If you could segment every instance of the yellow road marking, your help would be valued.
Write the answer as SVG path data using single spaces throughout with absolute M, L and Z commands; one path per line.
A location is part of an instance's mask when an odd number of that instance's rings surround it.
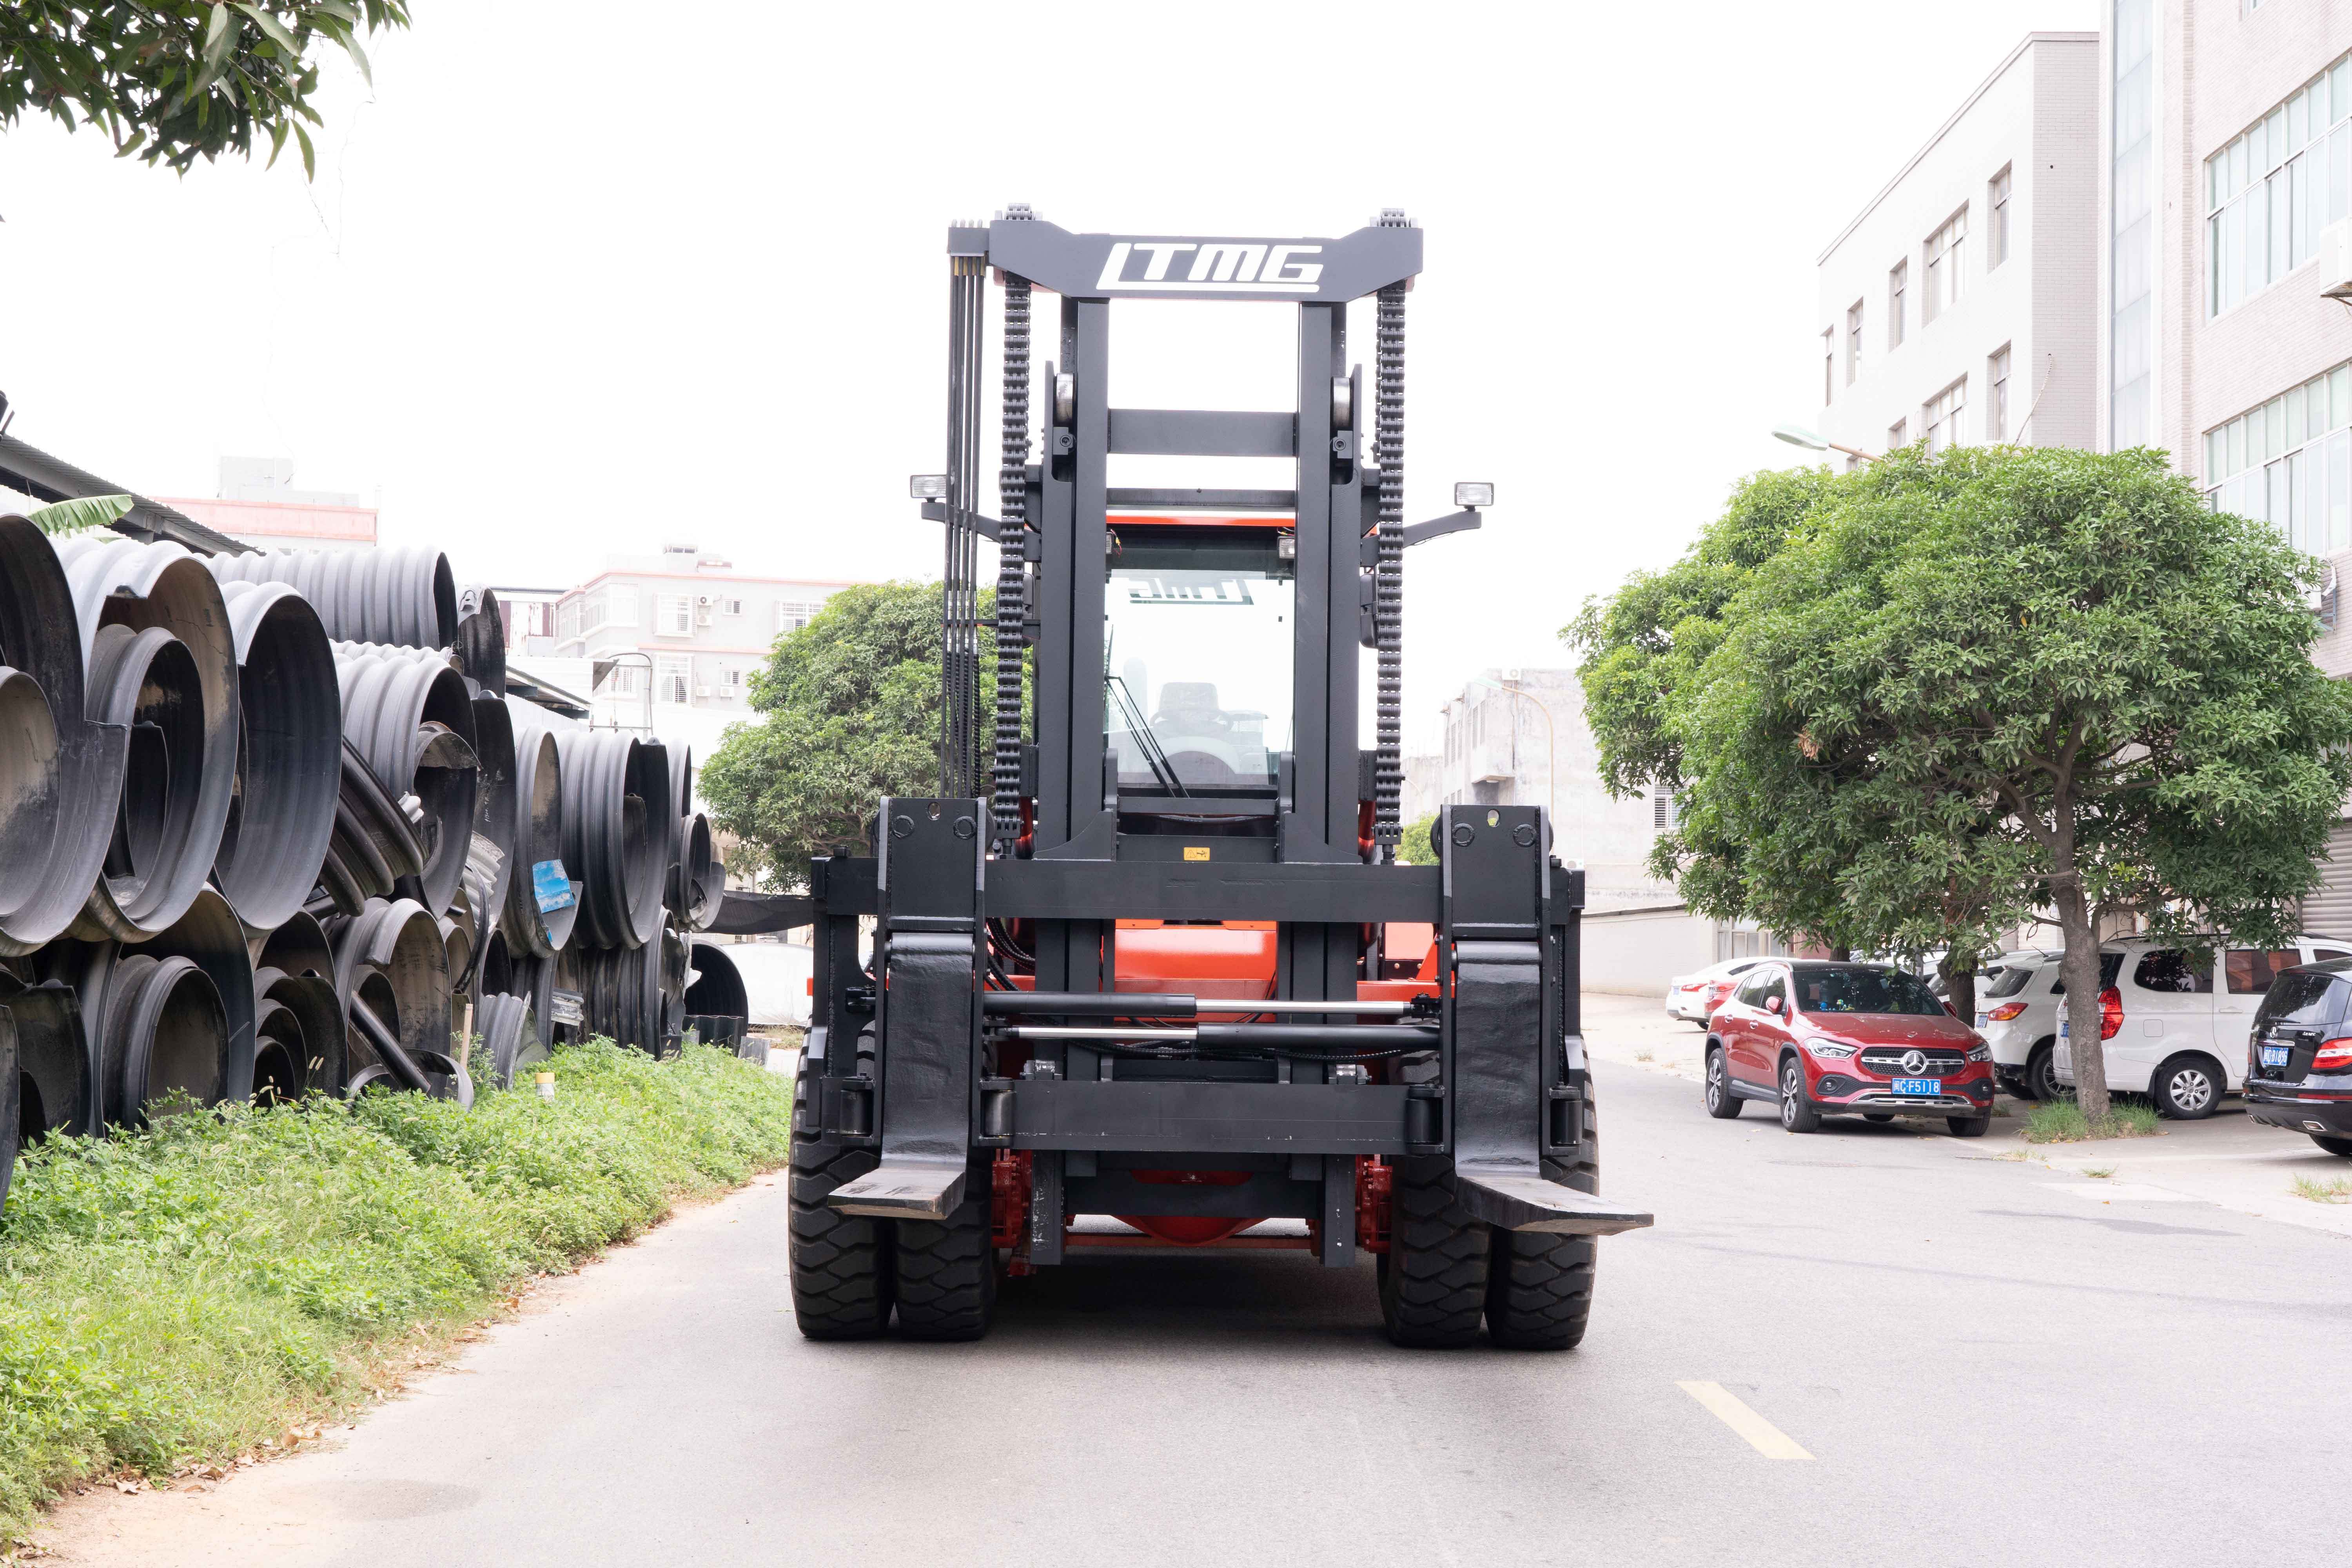
M 1677 1385 L 1768 1458 L 1789 1460 L 1811 1460 L 1812 1456 L 1718 1384 L 1702 1381 L 1681 1381 Z

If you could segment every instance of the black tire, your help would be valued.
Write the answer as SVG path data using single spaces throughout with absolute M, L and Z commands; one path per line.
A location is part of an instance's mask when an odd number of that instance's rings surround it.
M 1972 1117 L 1951 1116 L 1947 1118 L 1948 1127 L 1951 1135 L 1957 1138 L 1976 1138 L 1984 1136 L 1989 1131 L 1992 1119 L 1990 1114 Z
M 2352 1138 L 2335 1137 L 2312 1133 L 2312 1141 L 2324 1151 L 2335 1156 L 2352 1158 Z
M 1737 1118 L 1740 1113 L 1743 1102 L 1730 1090 L 1726 1053 L 1718 1047 L 1711 1047 L 1706 1053 L 1705 1083 L 1703 1090 L 1704 1101 L 1707 1113 L 1713 1118 L 1726 1120 Z
M 1867 1111 L 1863 1114 L 1865 1121 L 1880 1124 L 1891 1123 L 1895 1119 L 1894 1113 L 1882 1111 Z
M 2030 1055 L 2024 1072 L 2024 1098 L 2039 1101 L 2053 1101 L 2063 1097 L 2064 1090 L 2054 1076 L 2054 1038 L 2037 1042 Z
M 2149 1092 L 2160 1117 L 2191 1121 L 2211 1116 L 2226 1090 L 2227 1077 L 2210 1058 L 2197 1052 L 2184 1052 L 2165 1060 L 2153 1077 Z
M 1444 1156 L 1404 1156 L 1391 1160 L 1391 1233 L 1388 1251 L 1378 1258 L 1378 1282 L 1384 1327 L 1392 1343 L 1412 1348 L 1461 1348 L 1474 1344 L 1486 1302 L 1491 1246 L 1486 1226 L 1472 1218 L 1456 1199 L 1450 1159 Z
M 940 1342 L 971 1341 L 983 1337 L 992 1323 L 998 1293 L 999 1262 L 992 1239 L 992 1172 L 986 1159 L 971 1160 L 963 1199 L 945 1222 L 895 1220 L 894 1262 L 898 1330 L 908 1338 Z
M 790 1166 L 788 1258 L 796 1323 L 804 1337 L 825 1341 L 871 1338 L 882 1332 L 889 1320 L 893 1301 L 890 1223 L 839 1213 L 824 1201 L 835 1188 L 873 1170 L 879 1159 L 872 1151 L 846 1149 L 802 1134 L 804 1115 L 813 1125 L 813 1111 L 796 1108 Z M 805 1105 L 806 1067 L 796 1080 L 796 1094 Z
M 1595 1237 L 1495 1230 L 1488 1265 L 1485 1315 L 1490 1339 L 1499 1348 L 1561 1352 L 1575 1348 L 1584 1336 L 1590 1318 L 1597 1251 Z M 1597 1118 L 1589 1073 L 1586 1083 L 1582 1156 L 1573 1163 L 1546 1159 L 1545 1175 L 1587 1194 L 1598 1193 Z
M 1818 1131 L 1822 1119 L 1806 1095 L 1802 1068 L 1792 1056 L 1782 1059 L 1780 1079 L 1780 1118 L 1784 1130 L 1790 1132 L 1802 1134 Z

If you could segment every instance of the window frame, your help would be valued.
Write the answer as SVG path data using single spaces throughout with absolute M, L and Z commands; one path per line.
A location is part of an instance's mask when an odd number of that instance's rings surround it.
M 2011 205 L 2013 195 L 2013 166 L 2007 163 L 1989 180 L 1987 188 L 1988 228 L 1986 249 L 1986 272 L 1998 269 L 2009 258 L 2011 247 Z
M 1861 373 L 1864 353 L 1864 345 L 1866 331 L 1866 300 L 1857 299 L 1848 308 L 1846 314 L 1847 348 L 1844 384 L 1852 386 Z
M 2008 415 L 2013 344 L 2006 342 L 1987 357 L 1987 380 L 1989 395 L 1985 408 L 1986 442 L 1992 445 L 2006 442 L 2010 437 Z
M 1965 204 L 1922 242 L 1923 289 L 1920 307 L 1923 328 L 1954 309 L 1964 297 L 1964 277 L 1969 209 Z
M 1888 299 L 1887 349 L 1891 351 L 1901 346 L 1905 341 L 1906 300 L 1908 287 L 1908 258 L 1897 261 L 1888 273 Z

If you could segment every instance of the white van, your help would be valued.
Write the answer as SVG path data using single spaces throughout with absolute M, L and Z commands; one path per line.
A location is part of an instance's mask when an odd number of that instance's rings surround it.
M 2102 994 L 2105 1073 L 2109 1090 L 2147 1094 L 2161 1115 L 2189 1120 L 2212 1114 L 2222 1096 L 2241 1089 L 2252 1017 L 2278 972 L 2303 963 L 2352 956 L 2352 942 L 2307 935 L 2279 948 L 2218 946 L 2201 951 L 2183 944 L 2137 941 L 2105 944 L 2102 950 Z M 2022 990 L 2046 1001 L 2052 1019 L 2048 1077 L 2065 1089 L 2074 1085 L 2065 1025 L 2053 992 L 2059 962 L 2053 953 Z M 2028 1055 L 2027 1087 L 2033 1079 Z

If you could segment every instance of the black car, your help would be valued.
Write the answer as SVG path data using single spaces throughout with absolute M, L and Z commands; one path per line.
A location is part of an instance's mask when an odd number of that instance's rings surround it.
M 2352 960 L 2334 960 L 2289 968 L 2279 973 L 2252 1021 L 2243 1095 L 2252 1120 L 2305 1134 L 2330 1153 L 2352 1158 Z

